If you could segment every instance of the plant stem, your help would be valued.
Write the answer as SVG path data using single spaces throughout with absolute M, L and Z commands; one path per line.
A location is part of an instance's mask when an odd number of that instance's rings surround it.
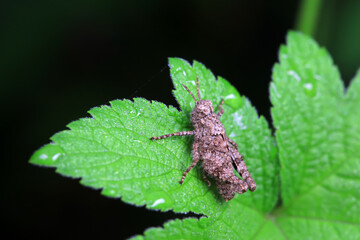
M 316 29 L 317 22 L 320 8 L 321 8 L 322 0 L 302 0 L 299 9 L 297 16 L 296 23 L 296 29 L 304 33 L 305 34 L 313 36 Z

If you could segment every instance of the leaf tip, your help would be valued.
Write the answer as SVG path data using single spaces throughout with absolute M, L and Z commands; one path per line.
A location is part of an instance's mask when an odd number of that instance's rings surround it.
M 191 64 L 186 60 L 181 58 L 175 57 L 170 57 L 169 56 L 168 61 L 169 65 L 168 63 L 170 69 L 174 67 L 174 66 L 186 64 L 185 65 L 191 66 Z
M 62 156 L 65 154 L 63 150 L 57 145 L 53 144 L 47 144 L 35 152 L 31 157 L 29 161 L 29 163 L 43 166 L 47 166 L 51 167 L 56 165 L 56 164 L 60 158 Z

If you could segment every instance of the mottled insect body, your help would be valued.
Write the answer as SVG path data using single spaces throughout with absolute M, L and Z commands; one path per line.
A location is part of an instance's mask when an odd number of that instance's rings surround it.
M 220 118 L 224 111 L 222 107 L 224 100 L 219 105 L 219 112 L 215 114 L 212 102 L 209 100 L 202 100 L 199 91 L 199 83 L 197 77 L 197 93 L 199 100 L 197 101 L 191 91 L 183 84 L 184 88 L 190 93 L 196 104 L 191 114 L 191 119 L 194 129 L 193 131 L 186 131 L 169 134 L 157 137 L 152 137 L 151 140 L 157 140 L 173 136 L 195 135 L 192 151 L 193 163 L 185 171 L 181 179 L 180 184 L 182 184 L 188 172 L 197 164 L 200 159 L 202 160 L 204 179 L 210 187 L 210 182 L 207 178 L 207 175 L 214 179 L 218 188 L 219 192 L 226 201 L 231 200 L 236 193 L 242 194 L 248 190 L 253 191 L 256 189 L 256 185 L 248 171 L 243 159 L 243 156 L 239 154 L 237 144 L 232 140 L 227 137 L 223 124 L 220 122 Z M 234 167 L 243 179 L 243 181 L 235 175 L 233 171 Z

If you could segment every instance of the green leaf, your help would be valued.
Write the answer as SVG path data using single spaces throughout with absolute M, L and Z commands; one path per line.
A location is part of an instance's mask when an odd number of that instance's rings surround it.
M 266 120 L 258 115 L 247 99 L 241 96 L 229 82 L 220 77 L 216 78 L 205 66 L 195 61 L 191 65 L 182 59 L 174 58 L 169 59 L 170 71 L 175 88 L 174 93 L 182 112 L 158 102 L 141 99 L 112 101 L 110 105 L 90 110 L 91 118 L 85 118 L 68 124 L 70 129 L 54 135 L 51 143 L 38 150 L 31 158 L 32 163 L 57 168 L 58 173 L 81 179 L 82 184 L 102 190 L 102 194 L 113 197 L 121 197 L 123 201 L 152 209 L 169 210 L 202 214 L 200 218 L 178 219 L 165 223 L 163 228 L 152 228 L 145 231 L 144 236 L 137 236 L 133 239 L 360 239 L 360 151 L 360 70 L 357 74 L 346 93 L 339 74 L 328 53 L 308 37 L 296 32 L 289 32 L 286 45 L 280 48 L 280 64 L 275 64 L 270 89 L 272 105 L 272 115 L 276 132 L 276 145 Z M 192 163 L 191 154 L 192 136 L 176 137 L 150 142 L 149 137 L 180 131 L 191 130 L 190 114 L 195 104 L 191 96 L 181 85 L 186 84 L 192 92 L 196 94 L 196 79 L 199 75 L 201 97 L 212 101 L 216 108 L 223 98 L 225 114 L 220 118 L 229 137 L 236 141 L 250 171 L 257 184 L 256 192 L 247 192 L 226 203 L 219 194 L 215 186 L 209 187 L 204 183 L 200 164 L 190 171 L 182 186 L 178 183 L 184 171 Z M 280 191 L 278 176 L 281 164 L 281 205 L 275 208 Z M 277 146 L 279 150 L 280 166 L 277 160 Z
M 200 237 L 210 237 L 233 238 L 240 235 L 243 240 L 261 231 L 263 226 L 268 226 L 265 215 L 272 210 L 278 200 L 279 188 L 279 169 L 277 161 L 277 149 L 266 120 L 258 115 L 247 99 L 241 96 L 232 85 L 220 76 L 217 81 L 212 73 L 196 60 L 192 66 L 184 60 L 172 58 L 169 61 L 173 81 L 176 89 L 174 93 L 180 105 L 182 112 L 155 101 L 151 102 L 141 99 L 112 101 L 109 106 L 104 106 L 90 110 L 91 118 L 85 118 L 68 124 L 70 129 L 56 134 L 50 139 L 54 142 L 37 151 L 30 160 L 34 164 L 44 165 L 56 167 L 58 173 L 76 178 L 81 178 L 81 184 L 102 190 L 102 194 L 113 197 L 121 197 L 123 201 L 152 209 L 171 210 L 178 212 L 191 212 L 206 215 L 199 220 L 195 219 L 176 220 L 165 224 L 165 229 L 150 229 L 145 234 L 148 238 L 166 236 L 180 237 L 197 231 Z M 175 137 L 150 142 L 149 137 L 193 129 L 189 119 L 190 114 L 195 102 L 181 84 L 185 84 L 196 93 L 195 80 L 199 75 L 201 98 L 212 100 L 216 108 L 222 98 L 226 101 L 224 107 L 225 112 L 221 119 L 229 136 L 239 145 L 239 152 L 244 155 L 247 166 L 257 184 L 256 192 L 247 192 L 226 203 L 219 194 L 215 186 L 208 187 L 202 176 L 202 169 L 200 164 L 190 171 L 182 185 L 178 183 L 183 173 L 192 162 L 191 153 L 192 137 Z M 40 156 L 53 156 L 60 153 L 55 161 L 45 161 Z
M 360 74 L 356 76 L 351 85 L 347 94 L 344 94 L 344 88 L 338 71 L 325 49 L 321 48 L 311 39 L 299 33 L 290 32 L 287 39 L 287 46 L 280 49 L 280 64 L 274 65 L 273 80 L 270 90 L 273 105 L 272 114 L 274 122 L 281 166 L 281 193 L 283 205 L 277 213 L 277 224 L 285 236 L 292 239 L 360 239 L 360 150 Z

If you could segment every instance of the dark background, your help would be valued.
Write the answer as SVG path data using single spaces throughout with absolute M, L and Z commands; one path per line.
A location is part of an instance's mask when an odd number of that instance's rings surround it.
M 114 237 L 119 240 L 140 233 L 150 226 L 161 226 L 165 220 L 186 216 L 172 213 L 155 212 L 126 204 L 117 199 L 112 199 L 101 196 L 99 191 L 81 186 L 78 181 L 55 174 L 53 170 L 27 164 L 30 156 L 36 149 L 49 142 L 49 137 L 65 128 L 66 124 L 81 117 L 88 116 L 86 112 L 92 107 L 107 104 L 110 100 L 137 97 L 160 101 L 178 107 L 171 93 L 172 86 L 167 65 L 167 57 L 180 57 L 191 61 L 195 59 L 203 63 L 217 75 L 225 77 L 244 95 L 250 99 L 260 114 L 270 120 L 270 105 L 268 91 L 272 66 L 277 60 L 277 52 L 280 44 L 284 43 L 286 32 L 296 26 L 300 2 L 284 0 L 276 1 L 263 0 L 251 1 L 207 1 L 203 0 L 181 1 L 92 1 L 86 0 L 60 1 L 25 1 L 9 0 L 0 2 L 0 90 L 2 138 L 1 151 L 1 233 L 12 236 L 44 238 L 85 237 Z M 317 27 L 314 32 L 315 39 L 329 50 L 340 69 L 347 84 L 360 64 L 360 1 L 326 0 L 318 13 Z

